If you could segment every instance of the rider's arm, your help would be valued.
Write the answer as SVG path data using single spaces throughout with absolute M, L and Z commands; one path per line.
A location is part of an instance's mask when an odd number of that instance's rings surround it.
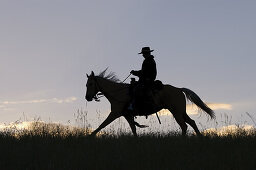
M 131 74 L 132 74 L 136 76 L 140 77 L 142 71 L 140 70 L 137 71 L 133 70 L 132 69 Z

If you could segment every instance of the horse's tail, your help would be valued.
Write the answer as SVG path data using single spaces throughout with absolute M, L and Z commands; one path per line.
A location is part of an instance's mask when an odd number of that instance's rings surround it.
M 188 99 L 193 103 L 197 105 L 197 106 L 208 114 L 210 114 L 208 115 L 212 118 L 215 118 L 215 114 L 213 110 L 208 107 L 200 98 L 196 93 L 189 89 L 185 88 L 181 88 L 182 92 L 184 92 L 187 98 Z

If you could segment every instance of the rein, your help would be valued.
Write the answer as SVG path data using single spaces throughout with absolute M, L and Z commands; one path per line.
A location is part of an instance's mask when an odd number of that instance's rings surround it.
M 98 98 L 104 97 L 104 94 L 101 92 L 98 93 L 93 97 L 95 101 L 100 102 L 100 99 Z M 117 99 L 108 93 L 107 95 L 113 99 L 119 102 L 125 103 L 128 101 L 121 101 Z M 96 84 L 98 91 L 102 91 L 99 84 L 97 80 L 95 79 Z M 127 78 L 131 76 L 131 72 L 122 82 L 123 83 Z M 123 89 L 112 91 L 114 92 L 118 92 L 126 88 L 123 88 Z M 106 92 L 105 93 L 106 95 Z
M 126 80 L 126 79 L 130 77 L 131 76 L 131 72 L 122 82 L 123 84 Z

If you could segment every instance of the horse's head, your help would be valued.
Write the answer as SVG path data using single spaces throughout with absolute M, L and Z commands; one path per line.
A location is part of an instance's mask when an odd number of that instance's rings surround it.
M 86 95 L 85 97 L 87 101 L 92 101 L 95 97 L 96 95 L 99 91 L 96 80 L 96 78 L 93 71 L 92 70 L 91 75 L 88 75 L 87 73 L 87 77 L 88 79 L 86 85 L 87 89 L 86 91 Z

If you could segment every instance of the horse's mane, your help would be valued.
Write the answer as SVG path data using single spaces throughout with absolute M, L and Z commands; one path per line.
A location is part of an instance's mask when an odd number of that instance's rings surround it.
M 109 72 L 111 73 L 106 74 L 106 72 L 108 68 L 106 68 L 106 69 L 99 73 L 98 76 L 99 77 L 104 78 L 113 82 L 120 83 L 120 80 L 119 79 L 114 72 Z

